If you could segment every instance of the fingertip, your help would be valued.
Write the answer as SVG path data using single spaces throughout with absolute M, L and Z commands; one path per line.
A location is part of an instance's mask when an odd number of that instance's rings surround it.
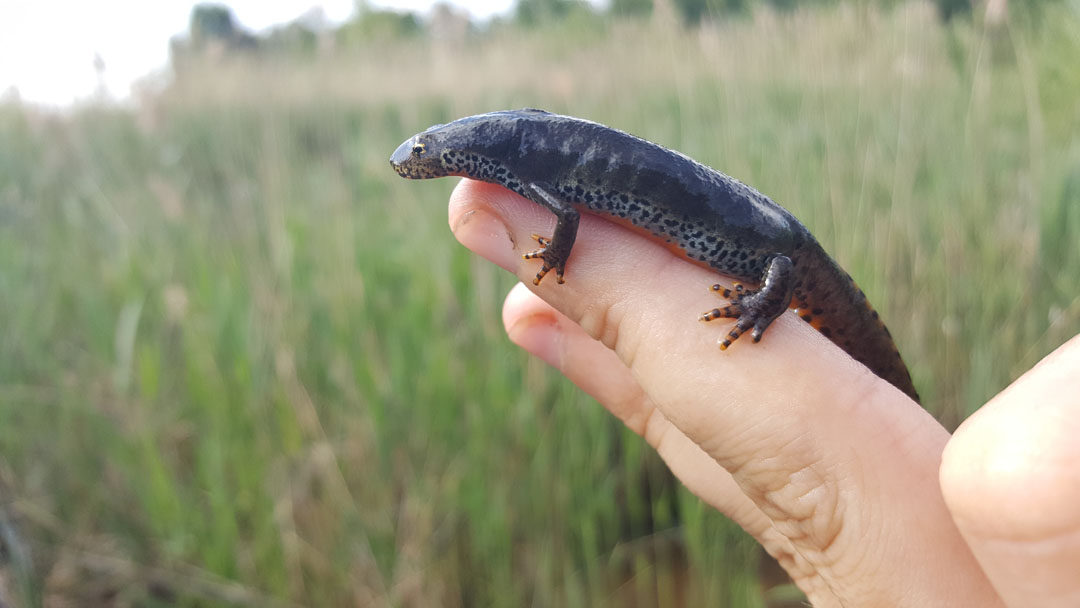
M 519 282 L 510 291 L 504 301 L 502 317 L 505 329 L 510 340 L 528 352 L 538 357 L 554 367 L 561 368 L 559 315 L 553 308 L 528 289 L 524 284 Z
M 520 265 L 513 233 L 499 210 L 499 200 L 511 194 L 489 184 L 472 180 L 463 179 L 455 188 L 450 197 L 448 219 L 452 232 L 462 245 L 508 271 L 515 272 Z
M 511 289 L 504 300 L 502 315 L 503 322 L 507 332 L 511 332 L 513 327 L 523 318 L 531 314 L 539 307 L 549 306 L 522 283 L 518 282 Z
M 465 178 L 460 180 L 453 189 L 449 199 L 448 219 L 451 229 L 456 232 L 459 226 L 469 218 L 464 217 L 477 207 L 489 204 L 494 193 L 490 184 Z
M 1080 513 L 1074 506 L 1080 502 L 1080 473 L 1074 465 L 1080 458 L 1080 445 L 1074 439 L 1080 432 L 1080 336 L 1058 349 L 972 416 L 958 429 L 944 451 L 940 475 L 943 495 L 957 525 L 994 586 L 1010 605 L 1066 605 L 1059 602 L 1080 600 L 1080 583 L 1074 576 L 1080 561 Z
M 1052 526 L 1056 523 L 1080 527 L 1080 513 L 1073 506 L 1080 502 L 1080 474 L 1073 465 L 1080 459 L 1080 444 L 1075 441 L 1080 429 L 1080 338 L 1076 338 L 1055 351 L 968 419 L 954 434 L 943 454 L 941 473 L 943 491 L 951 507 L 986 532 L 1014 529 L 1015 525 L 1034 526 Z M 1046 511 L 1051 505 L 1060 508 L 1060 512 Z M 987 511 L 993 511 L 993 517 L 983 517 Z

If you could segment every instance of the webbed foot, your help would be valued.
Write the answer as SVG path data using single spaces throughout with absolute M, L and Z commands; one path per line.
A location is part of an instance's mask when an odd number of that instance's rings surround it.
M 555 269 L 557 283 L 562 284 L 564 283 L 565 260 L 559 260 L 553 252 L 549 251 L 551 239 L 535 234 L 531 234 L 532 238 L 538 242 L 541 248 L 523 254 L 523 259 L 543 259 L 543 265 L 537 273 L 533 281 L 533 285 L 539 285 L 544 276 L 551 270 Z
M 752 328 L 751 335 L 754 343 L 759 342 L 764 332 L 773 321 L 789 307 L 794 283 L 794 271 L 792 261 L 785 256 L 777 256 L 771 259 L 765 271 L 761 289 L 755 290 L 746 289 L 741 283 L 735 283 L 731 289 L 715 284 L 709 289 L 732 303 L 722 308 L 715 308 L 702 314 L 699 319 L 706 322 L 722 318 L 736 319 L 735 325 L 727 335 L 719 341 L 721 350 L 725 350 L 744 333 Z

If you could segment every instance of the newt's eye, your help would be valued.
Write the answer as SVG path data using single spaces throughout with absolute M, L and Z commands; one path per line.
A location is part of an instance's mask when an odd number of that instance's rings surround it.
M 424 153 L 426 148 L 425 143 L 419 142 L 413 146 L 412 151 L 413 155 L 418 156 Z

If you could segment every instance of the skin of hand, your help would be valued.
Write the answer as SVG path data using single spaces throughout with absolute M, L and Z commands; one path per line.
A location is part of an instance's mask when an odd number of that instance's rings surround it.
M 697 314 L 717 306 L 717 297 L 706 289 L 718 276 L 675 256 L 657 243 L 597 217 L 584 213 L 563 286 L 549 279 L 537 288 L 530 283 L 538 262 L 522 260 L 522 253 L 537 247 L 530 233 L 550 233 L 555 220 L 550 213 L 524 198 L 491 184 L 463 179 L 450 198 L 450 226 L 465 246 L 521 278 L 504 303 L 503 320 L 510 339 L 562 372 L 648 442 L 692 492 L 746 529 L 781 563 L 815 606 L 1080 606 L 1080 476 L 1076 466 L 1080 452 L 1080 339 L 1072 339 L 967 421 L 953 437 L 925 411 L 890 384 L 878 378 L 790 312 L 775 320 L 758 345 L 744 337 L 723 353 L 716 344 L 731 322 L 698 323 Z

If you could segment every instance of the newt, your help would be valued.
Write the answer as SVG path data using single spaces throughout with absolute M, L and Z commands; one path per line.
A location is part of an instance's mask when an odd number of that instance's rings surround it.
M 389 162 L 400 176 L 413 179 L 459 176 L 498 184 L 552 211 L 558 220 L 551 238 L 533 235 L 540 247 L 522 257 L 543 262 L 533 281 L 537 285 L 553 269 L 558 283 L 563 283 L 567 261 L 575 241 L 581 212 L 594 213 L 659 241 L 686 259 L 737 281 L 732 290 L 714 284 L 711 289 L 730 303 L 701 314 L 700 320 L 735 319 L 734 327 L 719 342 L 724 350 L 748 330 L 756 343 L 771 323 L 788 308 L 871 371 L 919 402 L 919 396 L 891 335 L 861 289 L 791 213 L 754 188 L 675 151 L 598 123 L 531 108 L 482 114 L 434 126 L 406 140 L 393 153 Z

